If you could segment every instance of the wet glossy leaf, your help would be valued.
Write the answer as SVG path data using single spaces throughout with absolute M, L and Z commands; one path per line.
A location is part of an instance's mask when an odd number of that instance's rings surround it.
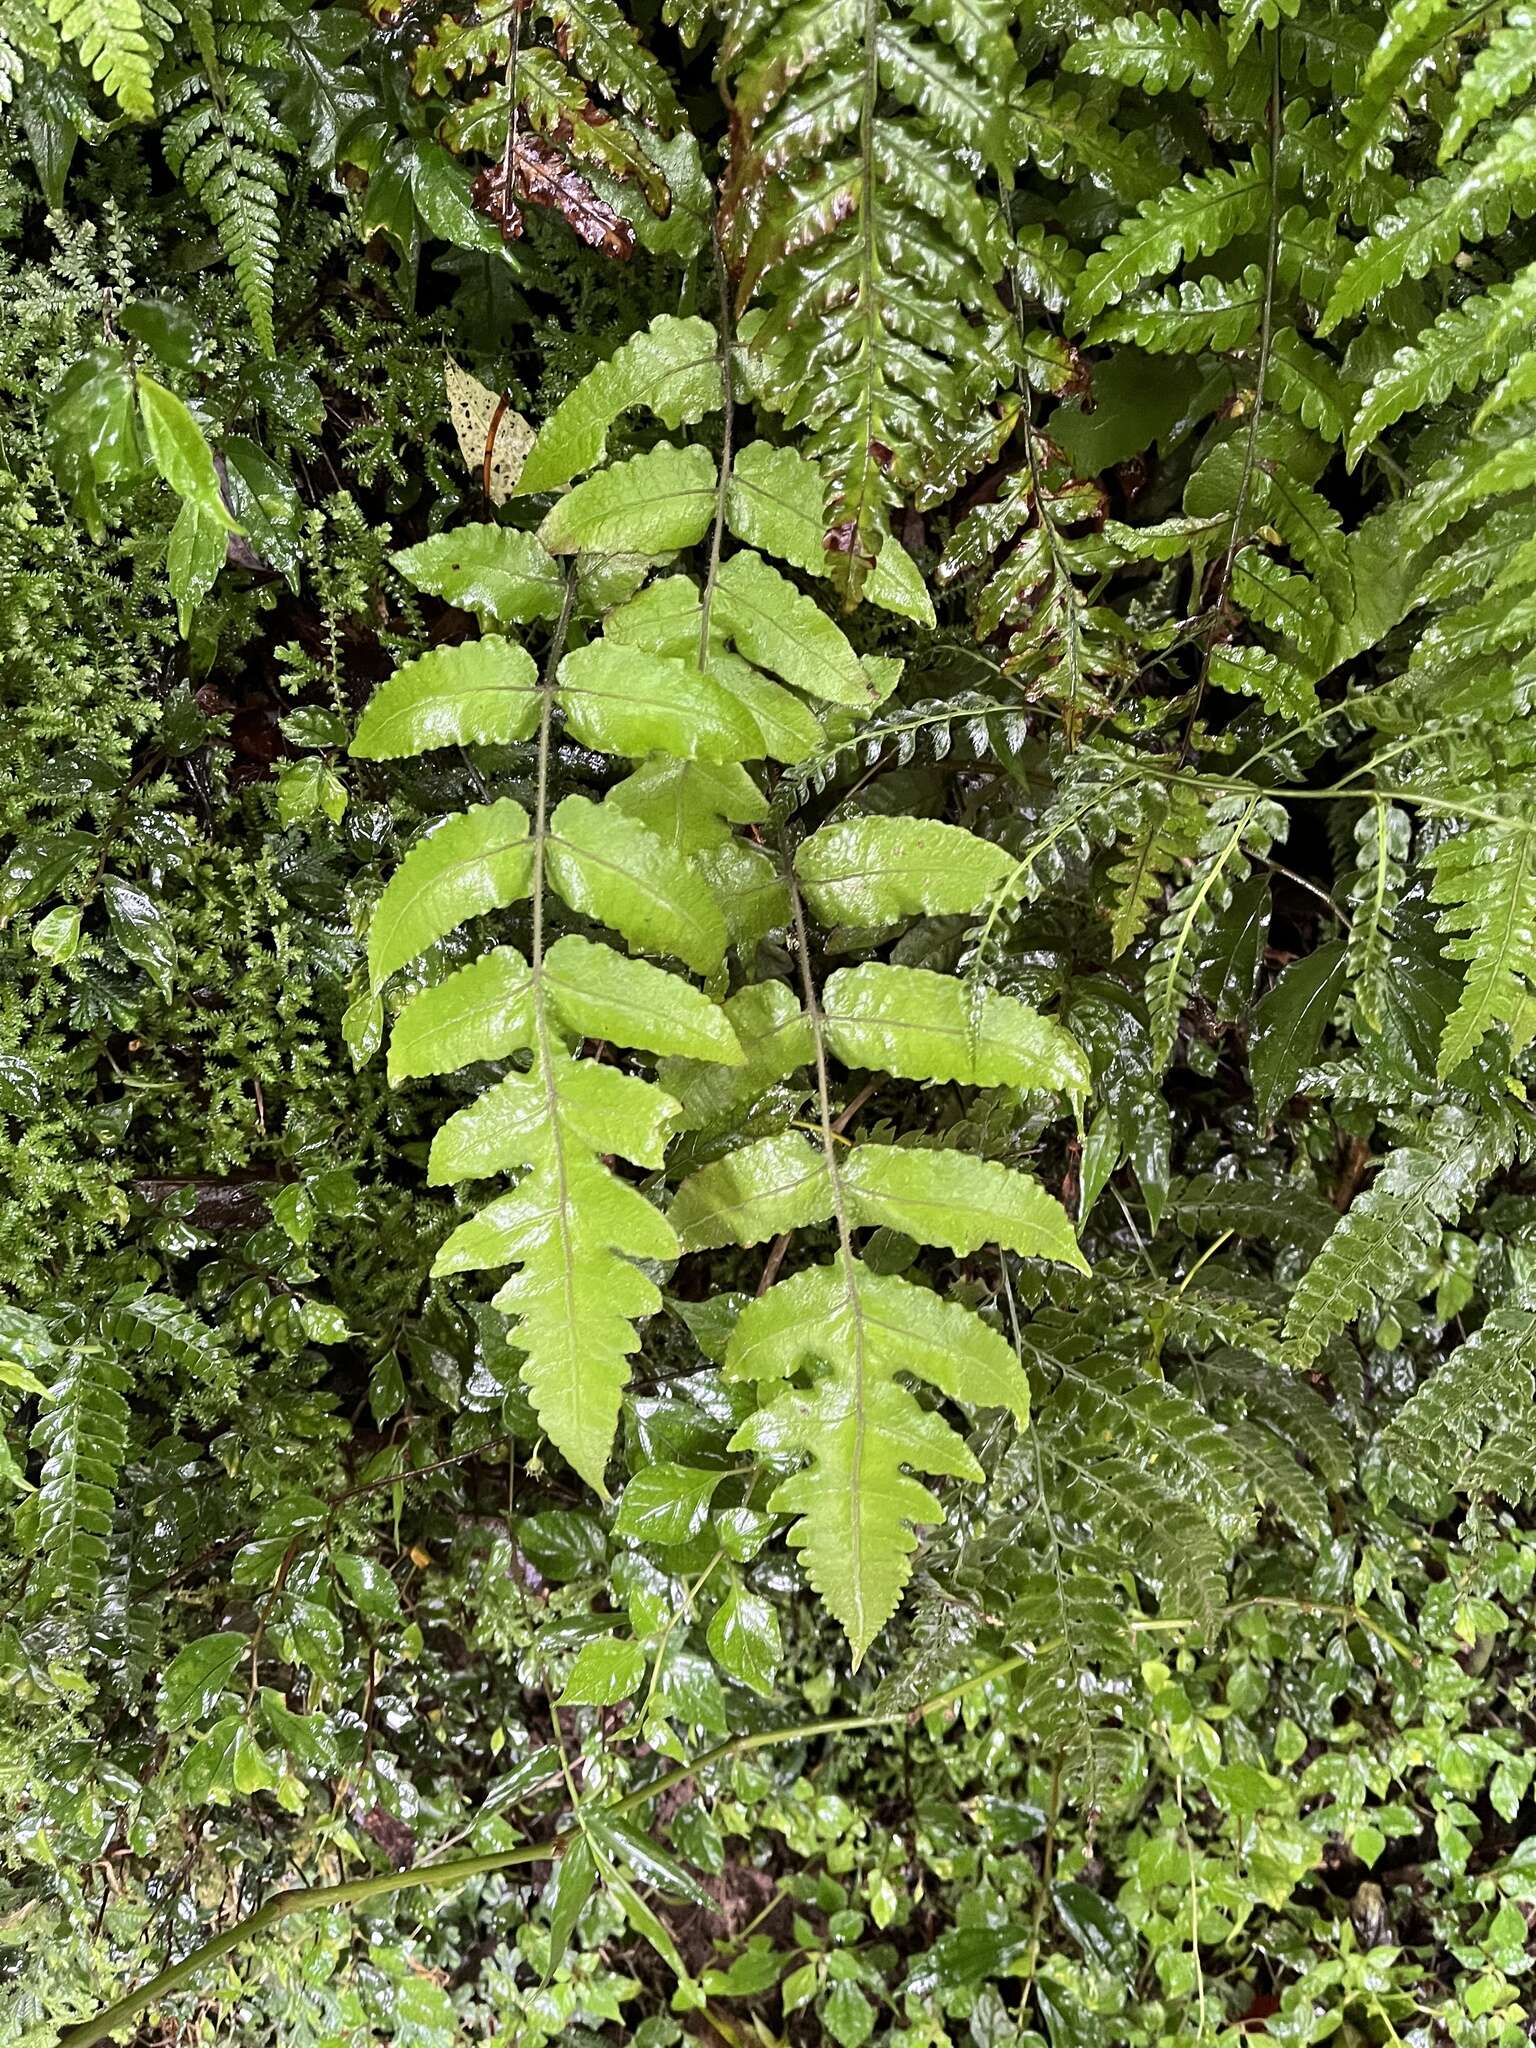
M 559 1698 L 559 1705 L 609 1706 L 628 1698 L 637 1691 L 644 1679 L 647 1667 L 645 1653 L 637 1643 L 604 1636 L 587 1643 L 579 1651 Z
M 159 1709 L 163 1725 L 176 1729 L 206 1717 L 233 1682 L 235 1672 L 248 1650 L 249 1638 L 241 1632 L 222 1632 L 197 1638 L 183 1647 L 167 1666 L 160 1690 Z

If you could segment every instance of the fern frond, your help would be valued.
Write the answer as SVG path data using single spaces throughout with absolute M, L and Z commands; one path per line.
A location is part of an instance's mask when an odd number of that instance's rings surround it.
M 1215 1238 L 1226 1232 L 1273 1246 L 1293 1246 L 1312 1254 L 1319 1250 L 1338 1220 L 1331 1206 L 1308 1190 L 1287 1182 L 1221 1178 L 1201 1174 L 1173 1189 L 1170 1199 L 1170 1214 L 1194 1237 Z
M 1421 278 L 1432 266 L 1452 261 L 1464 245 L 1504 231 L 1512 218 L 1536 211 L 1536 114 L 1533 110 L 1513 120 L 1477 158 L 1451 177 L 1432 177 L 1417 185 L 1391 214 L 1377 222 L 1343 267 L 1317 330 L 1325 336 L 1407 278 Z
M 1234 58 L 1243 51 L 1261 26 L 1273 30 L 1285 19 L 1294 19 L 1300 11 L 1301 0 L 1220 0 L 1221 11 L 1230 18 L 1231 25 L 1228 31 L 1228 51 Z
M 281 158 L 298 154 L 297 140 L 274 113 L 261 79 L 222 56 L 217 70 L 196 74 L 166 94 L 174 109 L 162 132 L 162 147 L 171 170 L 203 206 L 232 269 L 259 348 L 269 357 L 274 354 L 273 286 L 280 239 L 279 200 L 288 188 Z M 227 35 L 227 24 L 221 20 L 214 29 L 217 36 Z
M 1087 260 L 1069 309 L 1074 323 L 1081 328 L 1147 278 L 1165 276 L 1190 257 L 1215 254 L 1241 235 L 1255 232 L 1263 224 L 1268 205 L 1270 177 L 1267 155 L 1257 149 L 1250 161 L 1231 169 L 1218 168 L 1185 175 L 1181 183 L 1143 202 L 1134 214 Z
M 82 1615 L 94 1610 L 108 1553 L 117 1480 L 127 1451 L 129 1412 L 125 1397 L 129 1377 L 113 1357 L 99 1349 L 82 1347 L 68 1355 L 62 1372 L 47 1394 L 32 1440 L 45 1457 L 36 1500 L 37 1587 L 42 1598 L 62 1600 Z
M 1231 90 L 1230 67 L 1226 38 L 1216 21 L 1162 6 L 1155 16 L 1144 12 L 1115 17 L 1070 44 L 1061 63 L 1064 71 L 1111 79 L 1155 94 L 1187 89 L 1197 98 Z
M 102 1332 L 126 1354 L 141 1354 L 147 1364 L 169 1367 L 184 1385 L 195 1385 L 226 1398 L 233 1393 L 236 1383 L 235 1366 L 228 1352 L 200 1317 L 168 1295 L 150 1291 L 134 1294 L 109 1306 L 102 1318 Z
M 1509 7 L 1500 26 L 1496 27 L 1462 76 L 1439 142 L 1438 160 L 1443 164 L 1458 155 L 1475 129 L 1536 82 L 1536 11 L 1527 6 Z
M 1475 1117 L 1460 1109 L 1445 1109 L 1425 1142 L 1401 1146 L 1389 1154 L 1374 1183 L 1356 1200 L 1297 1285 L 1285 1322 L 1285 1336 L 1305 1361 L 1316 1357 L 1329 1337 L 1343 1329 L 1374 1302 L 1389 1304 L 1438 1242 L 1442 1227 L 1457 1220 L 1489 1177 L 1511 1157 L 1519 1140 L 1518 1128 L 1509 1117 Z
M 1142 932 L 1173 871 L 1196 854 L 1205 821 L 1198 802 L 1176 785 L 1149 788 L 1140 818 L 1107 875 L 1114 892 L 1111 932 L 1112 955 L 1118 958 Z
M 1278 1372 L 1263 1362 L 1236 1352 L 1215 1354 L 1200 1362 L 1201 1387 L 1232 1401 L 1247 1417 L 1262 1425 L 1296 1457 L 1306 1459 L 1329 1490 L 1342 1490 L 1353 1478 L 1355 1461 L 1348 1436 L 1324 1396 L 1303 1376 L 1294 1372 Z
M 1122 129 L 1084 94 L 1064 89 L 1051 80 L 1036 79 L 1014 93 L 1009 112 L 1009 142 L 1019 162 L 1033 162 L 1048 177 L 1077 172 L 1124 199 L 1149 199 L 1163 189 L 1167 175 L 1149 135 Z
M 1189 999 L 1206 938 L 1230 903 L 1237 883 L 1254 860 L 1262 858 L 1287 829 L 1284 810 L 1267 798 L 1233 792 L 1218 798 L 1211 807 L 1187 877 L 1175 893 L 1151 951 L 1148 1003 L 1156 1059 L 1164 1064 L 1171 1055 L 1181 1015 Z
M 976 189 L 975 158 L 1000 170 L 1007 159 L 1001 119 L 1014 54 L 1005 36 L 933 33 L 920 11 L 907 14 L 887 0 L 864 7 L 791 8 L 767 23 L 747 13 L 727 36 L 722 60 L 733 103 L 733 147 L 722 202 L 722 238 L 738 280 L 738 305 L 764 308 L 752 334 L 760 396 L 798 427 L 829 478 L 826 546 L 847 592 L 857 595 L 879 550 L 887 507 L 912 494 L 974 427 L 1010 364 L 1014 329 L 997 291 L 1007 247 L 1001 213 Z
M 59 35 L 38 0 L 7 0 L 0 7 L 0 105 L 10 104 L 30 62 L 46 73 L 58 65 L 61 49 Z
M 148 121 L 155 115 L 154 76 L 168 28 L 180 17 L 167 0 L 47 0 L 48 15 L 67 41 L 75 47 L 82 65 L 104 88 L 130 119 Z
M 1020 1719 L 1047 1754 L 1059 1759 L 1064 1783 L 1076 1791 L 1088 1808 L 1095 1809 L 1128 1766 L 1128 1736 L 1117 1724 L 1116 1680 L 1131 1668 L 1133 1647 L 1127 1614 L 1107 1561 L 1074 1550 L 1053 1569 L 1032 1565 L 1019 1576 L 1006 1620 L 1008 1639 L 1032 1653 L 1017 1681 Z
M 1443 1492 L 1492 1493 L 1518 1505 L 1536 1488 L 1536 1314 L 1522 1308 L 1495 1309 L 1481 1329 L 1432 1374 L 1381 1434 L 1390 1488 L 1419 1512 L 1432 1516 Z
M 1207 349 L 1222 353 L 1248 345 L 1258 333 L 1264 299 L 1264 275 L 1258 265 L 1250 264 L 1235 280 L 1216 277 L 1192 279 L 1169 287 L 1154 299 L 1127 300 L 1095 322 L 1090 339 L 1130 341 L 1151 353 L 1194 353 Z
M 1344 439 L 1349 402 L 1340 375 L 1327 355 L 1304 340 L 1293 327 L 1286 326 L 1272 338 L 1267 367 L 1266 390 L 1285 411 L 1300 419 L 1304 425 L 1333 443 Z
M 1345 190 L 1356 186 L 1367 167 L 1387 161 L 1394 108 L 1419 64 L 1459 26 L 1457 0 L 1394 0 L 1362 74 L 1360 94 L 1344 110 L 1343 154 L 1339 182 Z
M 1352 920 L 1346 943 L 1346 972 L 1363 1020 L 1372 1030 L 1381 1031 L 1385 1015 L 1397 906 L 1406 881 L 1411 839 L 1411 825 L 1404 810 L 1378 799 L 1362 814 L 1355 827 L 1356 867 L 1345 887 Z
M 1401 349 L 1372 378 L 1349 430 L 1348 453 L 1352 463 L 1370 441 L 1405 415 L 1442 403 L 1453 390 L 1472 391 L 1482 382 L 1501 376 L 1525 345 L 1536 322 L 1536 264 L 1529 264 L 1512 278 L 1444 312 L 1411 343 Z
M 1065 1520 L 1094 1528 L 1096 1545 L 1118 1549 L 1131 1569 L 1158 1589 L 1162 1603 L 1208 1626 L 1220 1601 L 1232 1547 L 1252 1525 L 1251 1487 L 1235 1447 L 1186 1394 L 1106 1355 L 1055 1343 L 1038 1318 L 1027 1333 L 1032 1348 L 1054 1361 L 1060 1377 L 1037 1409 L 1034 1425 L 1051 1470 L 1051 1500 Z
M 790 1379 L 804 1368 L 817 1374 L 808 1392 L 790 1386 L 756 1411 L 736 1433 L 731 1447 L 811 1460 L 807 1469 L 782 1482 L 770 1500 L 773 1509 L 797 1516 L 789 1539 L 799 1549 L 808 1577 L 844 1628 L 859 1660 L 900 1601 L 917 1541 L 911 1526 L 943 1519 L 939 1502 L 913 1473 L 977 1480 L 983 1476 L 971 1451 L 936 1411 L 924 1408 L 903 1383 L 903 1375 L 926 1381 L 955 1402 L 1009 1409 L 1021 1422 L 1028 1416 L 1028 1384 L 1008 1344 L 967 1310 L 895 1276 L 877 1276 L 855 1261 L 808 1268 L 747 1306 L 725 1354 L 728 1376 L 751 1381 Z
M 1448 955 L 1467 963 L 1460 999 L 1446 1026 L 1438 1058 L 1442 1077 L 1454 1072 L 1498 1022 L 1513 1027 L 1536 989 L 1536 791 L 1526 790 L 1495 801 L 1503 816 L 1471 823 L 1439 844 L 1431 857 L 1434 871 L 1432 898 L 1442 906 L 1441 927 L 1449 936 Z

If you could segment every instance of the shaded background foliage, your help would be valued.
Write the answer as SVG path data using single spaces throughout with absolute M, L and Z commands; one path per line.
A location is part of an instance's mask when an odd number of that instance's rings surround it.
M 305 2042 L 691 2038 L 1084 2044 L 1249 2038 L 1506 2042 L 1526 2038 L 1531 1540 L 1533 1237 L 1525 1093 L 1536 961 L 1530 768 L 1532 24 L 1523 7 L 900 8 L 669 9 L 627 23 L 603 5 L 371 20 L 345 6 L 55 9 L 6 0 L 3 303 L 0 1143 L 6 1570 L 0 1617 L 6 2043 L 43 2042 L 275 1891 L 544 1841 L 581 1790 L 604 1864 L 589 1896 L 571 1854 L 290 1921 L 212 1967 L 139 2036 Z M 446 421 L 443 350 L 536 425 L 660 314 L 730 322 L 735 422 L 613 409 L 608 465 L 678 442 L 722 460 L 759 438 L 817 474 L 809 550 L 765 539 L 890 691 L 865 723 L 822 705 L 815 747 L 761 779 L 775 809 L 733 844 L 887 819 L 946 821 L 1004 851 L 976 898 L 816 933 L 816 974 L 876 958 L 1049 1010 L 1088 1056 L 1089 1095 L 844 1073 L 687 1074 L 668 1184 L 827 1115 L 843 1138 L 1031 1168 L 1078 1220 L 1092 1278 L 988 1247 L 948 1255 L 876 1228 L 860 1259 L 980 1310 L 1030 1375 L 1032 1425 L 961 1411 L 980 1484 L 942 1484 L 905 1603 L 857 1669 L 766 1505 L 778 1468 L 728 1447 L 753 1398 L 718 1370 L 738 1299 L 834 1250 L 829 1229 L 760 1209 L 761 1248 L 701 1245 L 660 1276 L 601 1502 L 545 1438 L 501 1318 L 469 1280 L 428 1278 L 457 1204 L 425 1179 L 430 1140 L 486 1073 L 386 1085 L 364 961 L 372 906 L 422 826 L 535 779 L 523 744 L 376 762 L 346 755 L 364 707 L 400 664 L 472 640 L 472 618 L 401 571 L 400 550 L 491 517 L 530 537 L 557 497 L 493 509 Z M 615 1835 L 599 1803 L 715 1743 L 772 1732 Z M 714 995 L 795 984 L 784 915 L 740 943 Z M 606 797 L 613 768 L 557 731 L 556 788 Z M 575 618 L 585 637 L 636 580 L 594 563 Z

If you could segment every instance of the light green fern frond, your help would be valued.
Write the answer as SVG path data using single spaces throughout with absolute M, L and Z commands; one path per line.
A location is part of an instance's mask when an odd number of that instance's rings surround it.
M 148 121 L 156 112 L 154 76 L 168 28 L 180 17 L 166 0 L 47 0 L 49 16 L 67 41 L 76 47 L 81 63 L 130 118 Z
M 1444 907 L 1440 925 L 1450 936 L 1448 954 L 1467 963 L 1460 1001 L 1447 1023 L 1439 1055 L 1439 1071 L 1443 1076 L 1454 1072 L 1496 1024 L 1515 1025 L 1536 991 L 1536 792 L 1522 791 L 1498 804 L 1504 815 L 1471 823 L 1435 849 L 1433 899 Z

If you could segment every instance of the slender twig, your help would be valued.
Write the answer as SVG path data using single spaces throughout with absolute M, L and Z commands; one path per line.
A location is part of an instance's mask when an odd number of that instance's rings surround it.
M 1244 523 L 1258 459 L 1258 440 L 1263 414 L 1273 335 L 1273 310 L 1278 267 L 1280 220 L 1279 197 L 1279 163 L 1282 133 L 1281 29 L 1271 30 L 1271 78 L 1269 102 L 1268 231 L 1264 286 L 1253 405 L 1228 541 L 1210 614 L 1211 618 L 1184 736 L 1184 747 L 1188 748 L 1207 687 L 1212 658 L 1225 607 L 1236 556 L 1244 536 Z
M 539 1842 L 471 1857 L 447 1859 L 331 1885 L 280 1892 L 265 1904 L 84 2023 L 61 2034 L 58 2048 L 92 2048 L 196 1979 L 206 1967 L 292 1916 L 352 1905 L 414 1889 L 445 1889 L 506 1870 L 553 1859 L 565 1844 L 559 1833 Z M 645 1782 L 603 1808 L 615 1816 L 629 1812 L 732 1757 L 774 1746 L 887 1727 L 942 1711 L 969 1692 L 1005 1676 L 1031 1660 L 1024 1654 L 1010 1656 L 911 1710 L 824 1719 L 787 1728 L 758 1731 L 729 1739 L 692 1761 Z
M 756 1291 L 760 1297 L 773 1285 L 794 1236 L 792 1229 L 779 1234 L 772 1246 Z M 866 1084 L 832 1122 L 831 1129 L 833 1134 L 840 1137 L 851 1120 L 870 1098 L 880 1091 L 881 1082 L 876 1080 Z
M 710 238 L 719 302 L 719 363 L 722 393 L 722 443 L 719 461 L 716 501 L 705 578 L 702 586 L 697 664 L 702 671 L 708 668 L 713 596 L 718 575 L 732 467 L 735 401 L 730 283 L 719 238 L 719 219 L 711 219 Z
M 1031 1920 L 1030 1942 L 1019 2000 L 1018 2015 L 1021 2025 L 1035 1985 L 1042 1941 L 1044 1917 L 1054 1876 L 1056 1836 L 1059 1815 L 1062 1774 L 1062 1757 L 1058 1754 L 1053 1761 L 1049 1806 L 1042 1846 L 1041 1873 Z

